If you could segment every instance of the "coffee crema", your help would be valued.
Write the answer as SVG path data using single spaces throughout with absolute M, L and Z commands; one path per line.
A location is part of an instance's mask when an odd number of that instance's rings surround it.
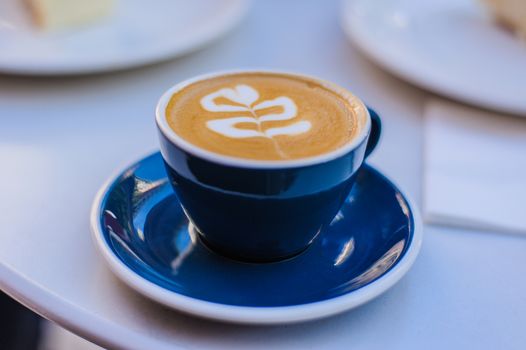
M 342 89 L 314 79 L 292 75 L 275 73 L 253 72 L 255 73 L 232 73 L 200 80 L 183 87 L 172 95 L 165 109 L 167 123 L 175 133 L 188 142 L 202 149 L 226 156 L 256 160 L 292 160 L 321 155 L 341 148 L 358 136 L 365 124 L 367 112 L 360 100 Z

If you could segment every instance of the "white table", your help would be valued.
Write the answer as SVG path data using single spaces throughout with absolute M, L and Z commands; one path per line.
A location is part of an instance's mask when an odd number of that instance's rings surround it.
M 240 349 L 309 348 L 378 349 L 526 349 L 526 238 L 426 226 L 423 249 L 412 270 L 395 287 L 369 304 L 337 317 L 309 323 L 277 327 L 254 327 L 230 325 L 201 320 L 169 310 L 135 293 L 116 279 L 106 267 L 91 241 L 88 224 L 88 215 L 93 197 L 104 180 L 118 168 L 157 148 L 157 138 L 153 116 L 154 106 L 163 90 L 178 81 L 204 72 L 227 68 L 260 67 L 287 69 L 323 77 L 348 87 L 378 110 L 385 122 L 383 141 L 371 160 L 420 203 L 421 189 L 421 114 L 425 93 L 389 75 L 370 63 L 349 44 L 339 27 L 339 3 L 332 1 L 256 1 L 250 14 L 237 30 L 226 38 L 199 52 L 174 61 L 127 72 L 87 77 L 43 79 L 0 76 L 0 288 L 36 312 L 91 341 L 109 348 L 144 349 L 208 348 Z

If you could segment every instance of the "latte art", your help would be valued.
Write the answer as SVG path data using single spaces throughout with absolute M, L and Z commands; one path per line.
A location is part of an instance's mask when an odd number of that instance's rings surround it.
M 266 130 L 262 130 L 262 123 L 269 121 L 288 120 L 294 118 L 297 112 L 297 108 L 293 101 L 287 97 L 278 97 L 273 100 L 269 100 L 253 105 L 259 98 L 258 92 L 250 86 L 244 85 L 238 85 L 233 89 L 225 88 L 204 97 L 201 101 L 203 108 L 212 112 L 249 112 L 232 118 L 207 121 L 207 126 L 212 130 L 228 137 L 240 138 L 249 137 L 264 137 L 271 138 L 276 135 L 292 135 L 302 133 L 308 131 L 311 127 L 311 123 L 307 121 L 300 121 L 288 126 L 271 128 Z M 272 113 L 261 116 L 257 116 L 256 112 L 267 109 L 271 107 L 281 107 L 284 111 L 280 113 Z M 214 100 L 216 97 L 224 97 L 238 104 L 244 105 L 242 107 L 230 104 L 217 105 Z M 239 129 L 234 126 L 243 122 L 252 123 L 256 125 L 256 130 Z
M 361 102 L 346 98 L 316 82 L 285 75 L 266 73 L 243 73 L 220 76 L 188 85 L 173 95 L 166 109 L 166 117 L 169 125 L 177 134 L 189 142 L 201 148 L 224 155 L 244 158 L 266 160 L 283 160 L 303 158 L 325 153 L 338 148 L 349 142 L 358 133 L 361 121 L 365 110 Z
M 201 100 L 201 104 L 204 109 L 211 112 L 238 112 L 237 115 L 230 118 L 210 120 L 206 124 L 209 129 L 227 137 L 236 138 L 262 137 L 271 138 L 278 135 L 294 135 L 306 132 L 312 127 L 310 121 L 299 121 L 286 126 L 263 129 L 265 122 L 288 120 L 293 119 L 297 113 L 297 107 L 290 98 L 283 96 L 270 100 L 263 101 L 255 104 L 259 99 L 259 93 L 254 89 L 247 85 L 237 85 L 233 89 L 225 88 L 205 96 Z M 281 107 L 282 113 L 273 113 L 258 115 L 258 112 L 268 110 L 273 107 Z M 216 104 L 215 99 L 221 97 L 225 98 L 236 104 Z M 242 123 L 250 123 L 254 124 L 254 129 L 247 129 L 237 128 L 236 125 Z M 275 144 L 277 152 L 286 159 L 286 154 Z

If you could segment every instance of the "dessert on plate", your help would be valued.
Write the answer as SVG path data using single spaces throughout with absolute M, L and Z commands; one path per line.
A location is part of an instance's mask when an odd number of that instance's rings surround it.
M 509 28 L 519 36 L 524 39 L 526 39 L 526 0 L 481 0 L 490 10 L 497 21 Z
M 34 23 L 40 28 L 48 30 L 52 30 L 80 26 L 94 22 L 110 14 L 114 6 L 115 0 L 25 0 L 31 13 Z

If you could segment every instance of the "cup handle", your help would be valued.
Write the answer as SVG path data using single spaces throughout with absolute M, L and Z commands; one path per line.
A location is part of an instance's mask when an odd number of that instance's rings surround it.
M 378 114 L 371 108 L 367 107 L 371 118 L 371 129 L 365 152 L 365 158 L 367 158 L 373 151 L 376 147 L 379 141 L 381 133 L 382 126 L 381 125 L 381 120 Z

